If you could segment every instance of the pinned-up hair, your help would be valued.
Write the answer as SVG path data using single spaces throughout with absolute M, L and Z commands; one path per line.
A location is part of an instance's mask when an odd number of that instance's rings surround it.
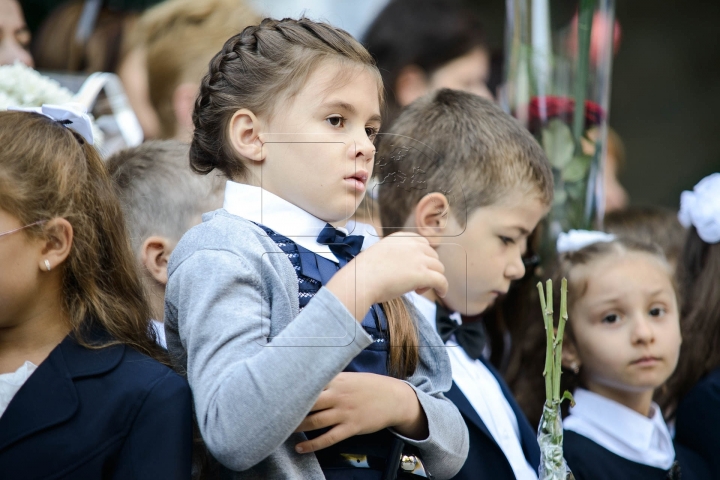
M 93 349 L 121 342 L 166 364 L 168 355 L 157 345 L 155 331 L 150 321 L 150 312 L 142 287 L 128 240 L 122 211 L 103 163 L 96 149 L 83 140 L 78 134 L 56 121 L 36 113 L 7 111 L 0 114 L 0 198 L 2 208 L 25 224 L 61 217 L 67 220 L 73 227 L 72 249 L 63 264 L 62 306 L 69 319 L 71 330 L 81 344 Z M 114 339 L 102 344 L 90 343 L 86 334 L 94 327 L 101 327 Z M 44 238 L 43 227 L 39 225 L 22 231 L 31 238 Z
M 365 48 L 347 32 L 324 23 L 315 22 L 306 18 L 277 20 L 266 18 L 258 25 L 246 27 L 242 32 L 230 38 L 212 60 L 207 75 L 203 78 L 193 114 L 194 132 L 190 153 L 190 164 L 197 173 L 205 174 L 217 168 L 230 178 L 243 178 L 247 169 L 227 139 L 229 123 L 235 111 L 245 108 L 256 114 L 272 117 L 281 103 L 289 100 L 300 91 L 310 76 L 323 61 L 330 60 L 349 66 L 354 65 L 364 67 L 376 75 L 378 86 L 378 94 L 381 105 L 383 97 L 382 80 L 372 58 Z M 353 75 L 354 69 L 342 69 L 341 75 Z
M 371 56 L 364 47 L 347 32 L 324 23 L 315 22 L 306 18 L 277 20 L 266 18 L 259 25 L 246 27 L 241 33 L 230 38 L 211 61 L 208 74 L 203 78 L 193 114 L 194 132 L 190 152 L 190 165 L 195 172 L 206 175 L 216 168 L 232 179 L 244 179 L 247 168 L 234 150 L 228 138 L 229 123 L 235 111 L 245 108 L 257 115 L 265 115 L 270 118 L 277 113 L 279 105 L 292 99 L 304 86 L 310 76 L 324 61 L 333 61 L 344 67 L 362 67 L 373 73 L 377 80 L 379 102 L 382 107 L 384 94 L 381 77 Z M 389 325 L 390 345 L 388 368 L 391 374 L 399 379 L 413 375 L 419 360 L 417 328 L 402 299 L 396 298 L 382 304 Z M 342 68 L 340 81 L 348 79 L 357 71 L 352 68 Z

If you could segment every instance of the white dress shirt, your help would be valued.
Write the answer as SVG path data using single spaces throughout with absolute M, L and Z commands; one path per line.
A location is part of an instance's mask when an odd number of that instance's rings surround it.
M 22 386 L 37 368 L 38 367 L 28 360 L 14 372 L 0 374 L 0 417 L 3 415 L 7 407 L 12 399 Z
M 577 389 L 574 394 L 576 405 L 570 409 L 570 414 L 564 421 L 564 428 L 584 436 L 617 455 L 637 463 L 668 470 L 674 462 L 675 454 L 671 436 L 658 405 L 653 403 L 651 407 L 652 416 L 649 418 L 619 403 L 584 389 Z
M 164 348 L 167 349 L 166 338 L 165 334 L 164 323 L 154 319 L 152 319 L 151 322 L 154 329 L 156 333 L 157 339 L 157 343 Z
M 302 247 L 334 262 L 339 263 L 337 259 L 328 246 L 317 242 L 317 238 L 328 222 L 324 221 L 295 205 L 270 192 L 259 187 L 227 181 L 223 208 L 229 213 L 263 225 L 277 233 L 286 237 Z M 349 235 L 359 235 L 364 237 L 362 249 L 363 251 L 379 241 L 378 235 L 372 226 L 363 223 L 348 221 L 345 227 L 337 229 Z
M 537 480 L 538 475 L 525 457 L 520 441 L 520 433 L 516 416 L 505 396 L 498 381 L 489 369 L 480 361 L 469 357 L 452 336 L 444 345 L 454 348 L 447 348 L 451 363 L 453 380 L 480 417 L 505 455 L 517 479 L 522 480 Z M 411 291 L 406 296 L 429 322 L 435 327 L 437 307 L 432 301 Z M 452 318 L 461 323 L 461 318 L 458 313 Z

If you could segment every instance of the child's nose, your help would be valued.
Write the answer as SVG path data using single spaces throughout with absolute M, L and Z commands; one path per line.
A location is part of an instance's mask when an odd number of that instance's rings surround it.
M 361 160 L 370 161 L 373 159 L 376 149 L 374 144 L 366 137 L 355 142 L 355 160 Z
M 513 257 L 506 267 L 505 275 L 508 279 L 513 280 L 517 280 L 522 278 L 525 274 L 525 266 L 519 251 Z
M 651 343 L 654 339 L 654 330 L 651 321 L 643 315 L 637 314 L 633 324 L 634 325 L 633 334 L 633 343 Z

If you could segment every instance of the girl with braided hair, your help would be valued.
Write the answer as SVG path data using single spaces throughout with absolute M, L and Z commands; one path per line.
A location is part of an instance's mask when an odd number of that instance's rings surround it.
M 348 221 L 363 198 L 372 171 L 383 96 L 381 77 L 368 52 L 345 31 L 303 18 L 264 21 L 229 39 L 212 60 L 195 105 L 190 165 L 198 173 L 207 174 L 217 169 L 228 178 L 223 209 L 205 215 L 202 224 L 189 231 L 177 245 L 169 264 L 165 317 L 168 348 L 176 367 L 187 374 L 193 393 L 199 428 L 209 452 L 233 478 L 364 479 L 424 477 L 429 471 L 437 478 L 451 478 L 463 465 L 468 447 L 468 432 L 457 409 L 442 394 L 452 386 L 449 359 L 434 331 L 402 297 L 406 292 L 435 289 L 442 297 L 448 289 L 442 266 L 427 240 L 413 234 L 393 235 L 379 241 L 369 226 Z

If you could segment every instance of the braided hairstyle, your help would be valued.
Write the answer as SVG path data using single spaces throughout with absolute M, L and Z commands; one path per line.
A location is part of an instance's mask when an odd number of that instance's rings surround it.
M 248 26 L 240 33 L 230 38 L 210 62 L 209 71 L 202 80 L 193 115 L 194 133 L 190 151 L 190 166 L 197 173 L 206 174 L 217 168 L 230 178 L 244 178 L 246 168 L 227 139 L 229 122 L 236 111 L 245 108 L 257 115 L 273 116 L 277 107 L 297 94 L 322 61 L 331 60 L 349 65 L 363 66 L 376 75 L 378 83 L 378 93 L 381 104 L 383 99 L 382 80 L 371 56 L 364 47 L 348 33 L 324 23 L 315 22 L 306 18 L 277 20 L 266 18 L 258 25 Z
M 228 139 L 230 120 L 237 110 L 245 108 L 257 115 L 272 117 L 284 101 L 288 101 L 301 90 L 312 73 L 325 61 L 339 62 L 343 67 L 364 67 L 377 78 L 379 102 L 382 106 L 384 95 L 381 77 L 372 57 L 364 47 L 348 33 L 324 23 L 315 22 L 306 18 L 277 20 L 266 18 L 259 25 L 246 27 L 241 33 L 230 38 L 210 62 L 209 71 L 202 81 L 193 114 L 194 132 L 189 155 L 191 168 L 197 173 L 206 174 L 217 168 L 231 179 L 243 179 L 248 170 Z M 396 378 L 406 378 L 413 374 L 418 364 L 418 336 L 416 327 L 402 299 L 398 298 L 381 304 L 388 319 L 391 344 L 388 369 Z M 350 68 L 340 68 L 345 72 L 354 71 Z

